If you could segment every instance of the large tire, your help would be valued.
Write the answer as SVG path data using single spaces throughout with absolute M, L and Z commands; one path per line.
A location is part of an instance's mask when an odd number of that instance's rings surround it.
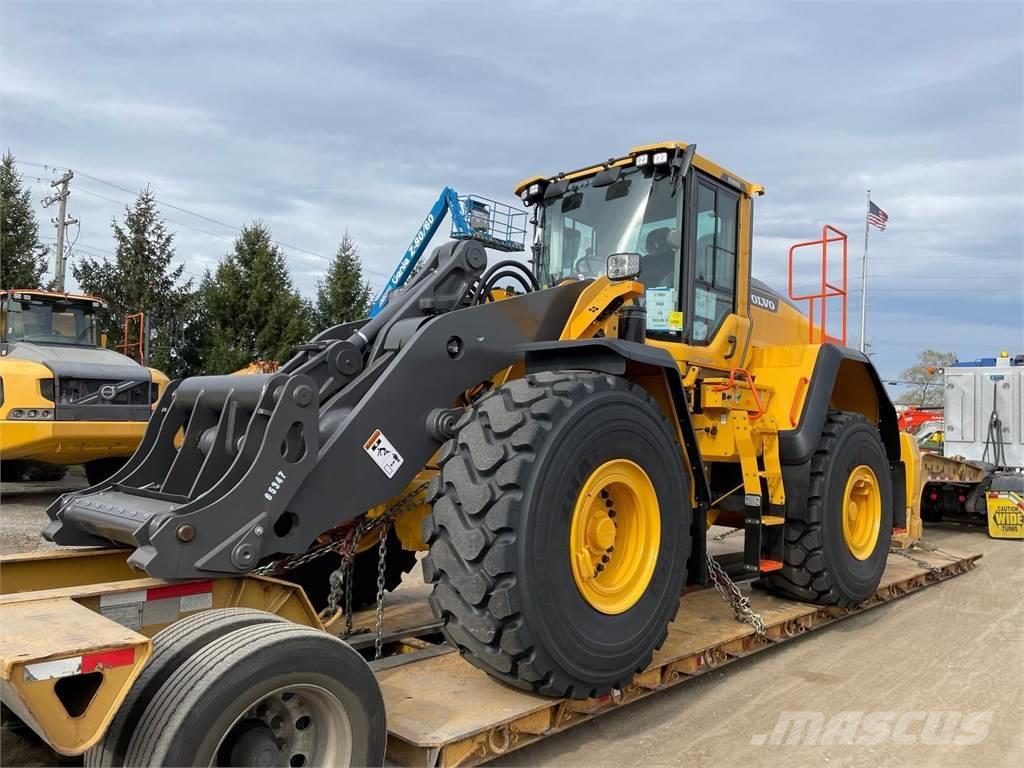
M 237 629 L 258 624 L 281 623 L 286 621 L 273 614 L 249 608 L 226 608 L 206 611 L 175 622 L 153 636 L 153 652 L 145 667 L 133 684 L 110 724 L 102 740 L 84 755 L 85 768 L 110 768 L 124 766 L 129 742 L 148 704 L 170 676 L 196 652 L 216 639 Z
M 441 450 L 441 471 L 427 495 L 434 508 L 424 523 L 424 537 L 430 548 L 424 563 L 424 578 L 434 585 L 430 603 L 448 638 L 471 663 L 511 685 L 549 695 L 579 698 L 602 695 L 624 686 L 649 663 L 654 650 L 664 642 L 685 582 L 691 522 L 688 481 L 675 431 L 655 401 L 642 388 L 612 375 L 572 371 L 536 374 L 507 383 L 481 399 L 455 424 L 456 436 Z M 654 564 L 635 601 L 616 612 L 598 610 L 579 584 L 571 551 L 577 510 L 591 498 L 586 490 L 604 465 L 620 461 L 632 463 L 646 473 L 653 517 L 660 527 L 657 541 L 639 550 L 625 543 L 615 558 L 630 550 Z M 609 576 L 622 567 L 609 562 Z
M 169 677 L 145 710 L 129 746 L 125 764 L 135 766 L 257 765 L 330 766 L 345 765 L 382 765 L 387 737 L 384 704 L 375 676 L 359 654 L 342 641 L 319 630 L 287 623 L 251 626 L 236 630 L 202 648 Z
M 316 611 L 321 611 L 327 606 L 330 589 L 330 575 L 340 567 L 342 560 L 340 555 L 332 552 L 321 556 L 283 574 L 281 578 L 296 584 L 302 588 Z M 377 596 L 378 560 L 378 547 L 375 541 L 373 546 L 355 556 L 352 569 L 353 587 L 353 608 L 357 609 L 375 604 Z M 390 593 L 401 584 L 403 577 L 416 565 L 416 553 L 402 548 L 401 543 L 393 527 L 388 530 L 386 542 L 387 552 L 385 562 L 385 590 Z
M 90 486 L 97 485 L 105 481 L 112 475 L 123 467 L 128 461 L 128 457 L 111 457 L 109 458 L 97 459 L 87 462 L 84 466 L 86 477 Z
M 66 466 L 55 465 L 41 462 L 28 462 L 25 471 L 25 475 L 24 479 L 29 482 L 54 482 L 62 480 L 66 476 L 68 469 Z
M 891 540 L 894 499 L 888 459 L 877 428 L 859 414 L 831 410 L 811 462 L 809 493 L 804 509 L 787 509 L 786 518 L 783 569 L 765 576 L 762 584 L 778 595 L 816 604 L 855 607 L 876 593 L 885 569 Z M 844 522 L 849 500 L 845 497 L 852 477 L 860 467 L 868 467 L 877 486 L 880 507 L 876 538 L 867 532 L 857 555 L 853 552 L 858 542 L 849 542 L 844 532 Z
M 0 461 L 0 481 L 5 482 L 20 482 L 24 477 L 26 469 L 25 462 L 20 460 L 8 460 L 4 461 Z

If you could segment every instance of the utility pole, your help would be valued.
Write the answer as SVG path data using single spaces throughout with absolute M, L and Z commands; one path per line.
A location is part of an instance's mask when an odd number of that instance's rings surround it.
M 864 248 L 862 262 L 861 289 L 861 318 L 859 348 L 862 353 L 866 351 L 866 306 L 867 268 L 869 227 L 870 204 L 870 188 L 867 192 L 867 205 L 865 217 L 865 229 Z
M 47 208 L 54 202 L 59 202 L 58 216 L 53 221 L 56 228 L 56 248 L 54 270 L 54 289 L 60 292 L 65 291 L 66 256 L 64 250 L 65 233 L 68 226 L 72 224 L 78 224 L 80 220 L 73 218 L 67 219 L 67 201 L 70 193 L 69 184 L 74 175 L 70 169 L 60 178 L 51 183 L 52 188 L 60 187 L 59 193 L 49 196 L 42 201 Z

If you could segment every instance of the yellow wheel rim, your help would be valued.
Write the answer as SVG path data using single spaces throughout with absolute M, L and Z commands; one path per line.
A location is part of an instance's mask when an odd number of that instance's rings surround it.
M 865 465 L 859 465 L 850 474 L 844 492 L 842 518 L 844 540 L 851 554 L 858 560 L 867 560 L 875 550 L 881 523 L 881 499 L 879 486 L 876 476 L 871 468 Z
M 605 463 L 593 471 L 581 489 L 574 507 L 570 530 L 570 554 L 573 576 L 580 593 L 592 608 L 606 614 L 620 614 L 631 608 L 646 591 L 655 569 L 660 541 L 660 513 L 656 492 L 646 472 L 633 461 L 617 459 Z

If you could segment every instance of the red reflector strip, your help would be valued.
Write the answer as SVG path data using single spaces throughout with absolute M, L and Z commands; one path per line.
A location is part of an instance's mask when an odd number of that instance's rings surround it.
M 908 533 L 908 529 L 906 528 L 893 528 L 893 534 L 896 535 L 903 535 Z
M 135 651 L 133 647 L 125 648 L 89 654 L 84 654 L 81 658 L 81 672 L 86 673 L 94 671 L 101 666 L 106 669 L 130 665 L 135 662 Z
M 213 581 L 204 581 L 202 582 L 196 582 L 177 584 L 151 588 L 147 590 L 146 601 L 150 601 L 175 597 L 188 596 L 213 592 Z
M 779 561 L 769 560 L 761 560 L 759 567 L 761 573 L 779 570 L 783 569 L 783 563 Z

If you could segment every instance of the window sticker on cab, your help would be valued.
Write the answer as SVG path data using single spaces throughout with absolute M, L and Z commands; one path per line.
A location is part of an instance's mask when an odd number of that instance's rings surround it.
M 646 291 L 647 315 L 647 326 L 649 330 L 681 330 L 681 325 L 677 328 L 672 325 L 672 314 L 682 314 L 676 312 L 675 288 L 653 288 Z

